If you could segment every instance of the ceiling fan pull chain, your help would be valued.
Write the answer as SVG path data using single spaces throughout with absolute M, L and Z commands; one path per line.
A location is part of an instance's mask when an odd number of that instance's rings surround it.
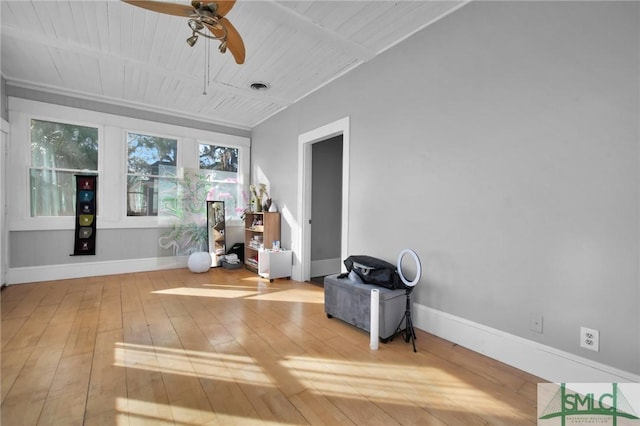
M 209 67 L 208 65 L 210 58 L 209 45 L 209 41 L 210 40 L 206 39 L 205 44 L 205 55 L 204 59 L 203 80 L 203 95 L 207 95 L 208 75 L 208 71 Z
M 207 95 L 207 93 L 206 88 L 207 90 L 206 81 L 206 60 L 205 62 L 205 68 L 203 71 L 203 95 Z
M 211 40 L 207 39 L 207 85 L 210 85 L 210 66 L 211 58 L 210 45 L 210 41 Z

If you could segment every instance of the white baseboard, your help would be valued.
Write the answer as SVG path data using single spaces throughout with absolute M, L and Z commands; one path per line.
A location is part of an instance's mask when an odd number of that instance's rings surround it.
M 640 375 L 624 371 L 560 350 L 495 329 L 438 310 L 414 303 L 413 308 L 412 319 L 415 327 L 522 370 L 551 382 L 560 383 L 615 383 L 640 382 Z
M 54 265 L 31 267 L 9 268 L 7 272 L 7 283 L 11 285 L 16 284 L 38 282 L 46 281 L 118 274 L 159 270 L 182 268 L 187 267 L 188 256 L 177 256 L 173 257 L 165 257 L 127 260 L 81 263 Z
M 341 269 L 341 261 L 339 257 L 334 259 L 328 259 L 315 261 L 311 261 L 310 266 L 310 277 L 315 277 L 328 275 L 338 273 L 340 273 Z

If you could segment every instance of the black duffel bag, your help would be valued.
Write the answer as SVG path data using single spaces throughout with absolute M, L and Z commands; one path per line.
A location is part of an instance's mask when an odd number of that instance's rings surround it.
M 349 272 L 353 271 L 361 278 L 364 283 L 376 285 L 392 289 L 400 289 L 404 287 L 398 274 L 396 266 L 384 260 L 365 255 L 353 255 L 344 260 L 344 264 Z

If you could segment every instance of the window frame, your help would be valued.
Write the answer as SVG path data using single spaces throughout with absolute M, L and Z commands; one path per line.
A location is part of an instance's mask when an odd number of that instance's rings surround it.
M 33 209 L 33 202 L 31 190 L 31 174 L 32 170 L 39 170 L 41 171 L 50 170 L 55 173 L 62 172 L 71 173 L 74 175 L 85 172 L 85 170 L 77 169 L 71 169 L 62 167 L 54 168 L 48 168 L 40 166 L 35 167 L 32 163 L 31 136 L 31 126 L 33 121 L 46 122 L 72 126 L 87 127 L 97 129 L 98 147 L 98 156 L 96 166 L 97 170 L 90 170 L 86 169 L 86 174 L 96 174 L 99 182 L 101 167 L 101 160 L 103 152 L 101 139 L 104 135 L 101 126 L 76 122 L 68 120 L 57 120 L 43 119 L 32 116 L 29 120 L 29 145 L 28 149 L 29 161 L 27 172 L 27 186 L 29 193 L 28 197 L 27 210 L 31 218 L 50 218 L 71 217 L 75 219 L 75 215 L 65 215 L 51 216 L 45 215 L 31 216 Z M 97 205 L 97 213 L 99 214 L 100 209 Z
M 172 226 L 170 218 L 126 216 L 127 140 L 126 131 L 170 138 L 178 140 L 178 174 L 187 169 L 199 169 L 198 142 L 239 148 L 239 160 L 243 165 L 239 172 L 243 191 L 248 184 L 251 141 L 249 137 L 193 128 L 65 106 L 9 96 L 8 102 L 10 133 L 7 168 L 7 224 L 10 231 L 75 230 L 75 216 L 49 216 L 31 217 L 29 177 L 31 163 L 30 152 L 30 123 L 33 119 L 97 127 L 99 136 L 97 229 L 166 228 Z M 226 226 L 235 226 L 234 222 Z
M 15 193 L 23 196 L 11 197 L 14 201 L 18 198 L 18 202 L 10 203 L 9 211 L 10 221 L 10 230 L 20 229 L 25 230 L 32 229 L 36 230 L 45 229 L 57 230 L 62 229 L 75 229 L 75 215 L 65 216 L 31 216 L 31 171 L 32 167 L 31 160 L 31 124 L 32 120 L 42 121 L 97 128 L 98 132 L 98 188 L 100 188 L 100 177 L 103 171 L 104 157 L 104 128 L 100 123 L 91 120 L 73 119 L 57 115 L 34 112 L 22 114 L 14 128 L 14 120 L 11 121 L 12 131 L 12 141 L 10 145 L 10 157 L 16 161 L 10 161 L 11 180 L 15 186 Z M 98 222 L 102 209 L 102 201 L 99 196 L 97 208 Z M 25 143 L 17 143 L 13 142 L 17 135 L 23 135 Z M 21 166 L 19 170 L 14 169 L 19 165 Z
M 176 182 L 180 179 L 184 166 L 182 165 L 184 156 L 183 149 L 183 138 L 178 136 L 134 129 L 124 129 L 122 144 L 123 146 L 123 186 L 121 190 L 121 200 L 122 206 L 121 213 L 123 217 L 123 221 L 145 227 L 156 226 L 169 226 L 175 223 L 173 218 L 161 216 L 160 214 L 153 216 L 148 215 L 144 216 L 129 216 L 127 211 L 128 207 L 128 179 L 129 175 L 128 166 L 128 136 L 130 133 L 167 139 L 175 139 L 177 144 L 176 151 Z

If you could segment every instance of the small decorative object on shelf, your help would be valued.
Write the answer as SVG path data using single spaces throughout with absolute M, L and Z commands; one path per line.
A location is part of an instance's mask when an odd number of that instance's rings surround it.
M 268 211 L 271 204 L 271 199 L 269 196 L 267 189 L 266 184 L 260 183 L 256 189 L 256 185 L 250 185 L 249 189 L 251 194 L 251 211 L 258 213 L 264 211 Z

